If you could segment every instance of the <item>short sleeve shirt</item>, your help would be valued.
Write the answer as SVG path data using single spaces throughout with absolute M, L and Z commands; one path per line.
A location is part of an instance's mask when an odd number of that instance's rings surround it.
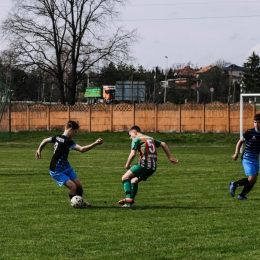
M 75 147 L 76 145 L 73 140 L 64 135 L 58 135 L 56 136 L 50 138 L 50 139 L 54 144 L 54 151 L 52 159 L 50 165 L 50 170 L 54 172 L 61 171 L 65 171 L 65 170 L 70 168 L 70 165 L 68 161 L 68 157 L 69 151 Z
M 257 161 L 259 160 L 260 146 L 260 132 L 256 131 L 256 129 L 254 128 L 248 130 L 244 133 L 242 138 L 246 141 L 245 149 L 242 156 L 242 159 L 245 159 L 253 161 Z
M 132 142 L 131 149 L 139 152 L 140 158 L 137 164 L 147 169 L 156 170 L 157 166 L 157 150 L 156 148 L 160 146 L 161 142 L 161 141 L 154 139 L 151 137 L 143 135 L 144 136 L 137 137 L 132 140 Z

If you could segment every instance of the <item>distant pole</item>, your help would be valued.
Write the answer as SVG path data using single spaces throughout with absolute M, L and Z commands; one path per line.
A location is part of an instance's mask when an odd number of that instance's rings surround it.
M 197 103 L 199 103 L 199 74 L 196 76 L 197 80 L 197 90 L 196 88 L 197 92 L 196 90 L 197 94 Z
M 165 56 L 166 60 L 165 76 L 165 84 L 164 99 L 164 104 L 166 101 L 166 94 L 167 80 L 167 68 L 168 60 L 168 56 Z
M 9 137 L 12 135 L 10 135 L 11 133 L 11 89 L 12 79 L 11 81 L 12 77 L 11 68 L 11 64 L 12 60 L 11 59 L 11 55 L 10 57 L 10 70 L 9 75 L 10 77 L 9 81 L 10 79 L 10 83 L 8 91 L 9 105 Z
M 133 84 L 134 70 L 132 73 L 131 89 L 132 102 L 132 104 L 134 100 L 133 97 Z
M 197 79 L 197 103 L 199 103 L 199 87 L 198 83 L 199 81 Z
M 157 71 L 157 67 L 155 67 L 155 71 L 154 80 L 154 90 L 153 99 L 153 103 L 155 103 L 155 97 L 156 85 Z

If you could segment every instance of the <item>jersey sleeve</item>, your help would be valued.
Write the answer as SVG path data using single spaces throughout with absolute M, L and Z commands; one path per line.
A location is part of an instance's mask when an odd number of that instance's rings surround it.
M 131 150 L 135 150 L 139 151 L 140 141 L 140 139 L 138 138 L 134 138 L 132 141 Z
M 156 139 L 154 139 L 155 144 L 157 148 L 161 145 L 161 141 Z
M 53 143 L 57 142 L 56 141 L 56 136 L 52 137 L 50 137 L 50 141 Z
M 248 130 L 243 134 L 242 138 L 246 141 L 248 140 L 249 136 L 249 130 Z
M 72 150 L 76 145 L 76 144 L 73 140 L 69 140 L 68 142 L 69 150 Z

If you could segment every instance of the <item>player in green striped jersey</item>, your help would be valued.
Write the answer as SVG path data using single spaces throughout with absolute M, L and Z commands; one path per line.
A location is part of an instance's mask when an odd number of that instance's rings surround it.
M 168 147 L 165 142 L 160 141 L 148 136 L 142 134 L 138 126 L 134 126 L 128 131 L 129 135 L 132 140 L 131 151 L 128 158 L 126 165 L 127 172 L 122 176 L 122 180 L 126 198 L 117 202 L 125 207 L 130 207 L 134 203 L 134 199 L 137 193 L 138 189 L 138 184 L 140 181 L 144 181 L 148 178 L 156 171 L 157 165 L 157 148 L 161 146 L 170 162 L 174 163 L 174 164 L 178 163 L 178 159 L 173 158 Z M 140 158 L 137 164 L 131 167 L 131 164 L 135 157 L 137 152 L 140 154 Z

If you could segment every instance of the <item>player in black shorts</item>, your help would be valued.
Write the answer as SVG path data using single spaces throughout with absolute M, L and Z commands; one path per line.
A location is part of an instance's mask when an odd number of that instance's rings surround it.
M 93 148 L 98 145 L 100 145 L 104 142 L 101 138 L 97 139 L 94 143 L 85 146 L 81 146 L 75 143 L 72 139 L 76 134 L 78 132 L 79 126 L 78 122 L 72 121 L 68 121 L 65 127 L 64 134 L 44 139 L 41 143 L 35 155 L 36 159 L 40 159 L 42 150 L 47 143 L 54 143 L 54 151 L 49 170 L 50 174 L 57 183 L 61 186 L 66 186 L 69 190 L 69 195 L 70 199 L 76 195 L 83 196 L 83 190 L 82 185 L 76 174 L 73 169 L 70 165 L 68 161 L 68 155 L 70 150 L 75 150 L 83 153 Z M 84 201 L 83 207 L 87 207 L 91 206 L 88 202 Z

